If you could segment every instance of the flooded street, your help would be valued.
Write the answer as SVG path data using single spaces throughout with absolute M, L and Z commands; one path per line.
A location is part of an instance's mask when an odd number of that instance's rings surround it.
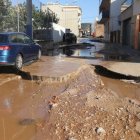
M 24 67 L 22 71 L 17 73 L 11 70 L 2 70 L 1 68 L 0 75 L 1 79 L 0 84 L 0 140 L 70 140 L 74 139 L 79 140 L 86 140 L 101 138 L 109 140 L 127 138 L 133 136 L 133 138 L 139 140 L 139 134 L 134 130 L 139 117 L 140 109 L 140 95 L 139 97 L 140 89 L 140 84 L 124 82 L 122 80 L 104 77 L 95 72 L 96 67 L 92 66 L 104 63 L 107 67 L 108 61 L 102 62 L 103 58 L 96 55 L 96 51 L 102 50 L 105 44 L 94 42 L 94 46 L 88 46 L 85 48 L 74 49 L 74 53 L 71 57 L 67 57 L 61 53 L 57 56 L 43 56 L 40 61 L 36 62 Z M 95 130 L 99 127 L 103 127 L 108 134 L 103 136 L 97 135 Z M 126 122 L 126 118 L 129 117 L 130 122 Z M 79 59 L 74 57 L 82 57 Z M 90 57 L 95 59 L 87 59 Z M 91 121 L 93 125 L 90 125 Z M 110 130 L 111 126 L 113 130 Z
M 65 90 L 65 84 L 61 85 L 59 84 L 43 85 L 39 85 L 33 81 L 21 80 L 15 80 L 13 81 L 8 83 L 1 86 L 0 89 L 0 122 L 1 120 L 0 127 L 0 136 L 1 140 L 24 140 L 35 139 L 37 125 L 44 121 L 44 118 L 47 119 L 48 109 L 50 109 L 46 105 L 49 101 L 51 97 L 55 95 L 56 96 L 58 95 Z
M 139 97 L 140 91 L 140 85 L 138 84 L 133 84 L 118 80 L 112 79 L 105 77 L 101 77 L 102 80 L 105 85 L 105 88 L 106 86 L 109 90 L 110 89 L 116 93 L 121 97 L 126 97 L 135 99 L 140 100 L 140 95 Z

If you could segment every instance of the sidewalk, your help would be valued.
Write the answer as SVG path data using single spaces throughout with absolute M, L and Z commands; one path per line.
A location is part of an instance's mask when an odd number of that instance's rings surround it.
M 97 53 L 104 54 L 106 58 L 111 59 L 111 58 L 115 58 L 119 60 L 131 62 L 140 62 L 140 50 L 136 50 L 131 48 L 128 46 L 123 46 L 120 44 L 116 44 L 106 43 L 105 46 L 105 48 Z
M 140 75 L 140 50 L 135 50 L 127 46 L 122 46 L 119 44 L 114 44 L 106 43 L 105 46 L 104 50 L 100 50 L 102 51 L 98 52 L 104 55 L 105 55 L 105 59 L 109 60 L 106 62 L 108 63 L 107 65 L 103 64 L 102 66 L 103 66 L 108 69 L 114 72 L 120 73 L 125 75 L 129 75 L 139 77 Z
M 113 62 L 111 61 L 107 63 L 107 66 L 106 64 L 102 64 L 102 66 L 111 71 L 121 74 L 128 76 L 131 76 L 140 77 L 140 63 L 126 62 Z

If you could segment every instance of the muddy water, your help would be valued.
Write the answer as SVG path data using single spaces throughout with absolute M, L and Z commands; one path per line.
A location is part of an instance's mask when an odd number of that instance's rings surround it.
M 106 88 L 107 87 L 109 89 L 113 90 L 115 92 L 121 97 L 126 97 L 135 99 L 140 100 L 140 84 L 134 84 L 128 83 L 118 80 L 116 80 L 104 77 L 101 77 L 102 80 Z
M 49 103 L 48 102 L 53 95 L 57 95 L 63 91 L 64 89 L 65 91 L 65 86 L 60 86 L 60 84 L 44 85 L 40 85 L 34 82 L 22 80 L 14 80 L 16 81 L 9 82 L 5 84 L 1 85 L 0 90 L 0 140 L 31 140 L 29 139 L 35 140 L 36 138 L 36 132 L 38 128 L 38 127 L 48 116 L 48 106 L 45 106 Z
M 48 108 L 48 103 L 52 96 L 56 95 L 56 96 L 63 92 L 67 87 L 67 85 L 63 83 L 59 84 L 60 83 L 53 83 L 41 84 L 35 81 L 25 80 L 19 79 L 9 82 L 8 82 L 0 86 L 0 140 L 41 140 L 41 139 L 40 135 L 38 138 L 37 133 L 38 129 L 41 129 L 40 125 L 42 125 L 44 121 L 46 121 L 49 116 L 48 112 L 49 106 Z M 134 85 L 122 82 L 122 81 L 110 79 L 109 78 L 101 77 L 101 78 L 104 83 L 106 87 L 116 92 L 119 96 L 124 97 L 129 97 L 140 100 L 139 94 L 140 92 L 140 85 Z

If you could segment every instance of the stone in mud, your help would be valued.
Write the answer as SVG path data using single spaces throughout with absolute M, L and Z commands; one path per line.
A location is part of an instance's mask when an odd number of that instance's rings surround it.
M 140 122 L 137 122 L 136 124 L 136 128 L 135 128 L 138 133 L 140 134 Z
M 78 140 L 73 137 L 71 137 L 67 139 L 70 140 Z
M 139 113 L 136 115 L 139 120 L 140 120 L 140 113 Z
M 58 101 L 58 97 L 57 96 L 53 96 L 49 102 L 49 106 L 50 110 L 58 105 L 57 103 Z
M 97 127 L 95 130 L 98 135 L 105 135 L 106 133 L 106 131 L 101 127 Z

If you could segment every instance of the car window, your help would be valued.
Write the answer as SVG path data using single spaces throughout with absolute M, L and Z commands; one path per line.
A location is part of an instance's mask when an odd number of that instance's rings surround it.
M 10 41 L 13 43 L 24 43 L 24 35 L 20 34 L 14 34 L 10 36 Z
M 33 43 L 32 38 L 31 40 L 28 36 L 24 35 L 24 40 L 25 44 L 29 44 Z
M 2 34 L 0 34 L 0 43 L 6 43 L 7 41 L 7 36 Z
M 17 37 L 14 33 L 14 35 L 10 35 L 10 42 L 15 43 L 17 43 Z

